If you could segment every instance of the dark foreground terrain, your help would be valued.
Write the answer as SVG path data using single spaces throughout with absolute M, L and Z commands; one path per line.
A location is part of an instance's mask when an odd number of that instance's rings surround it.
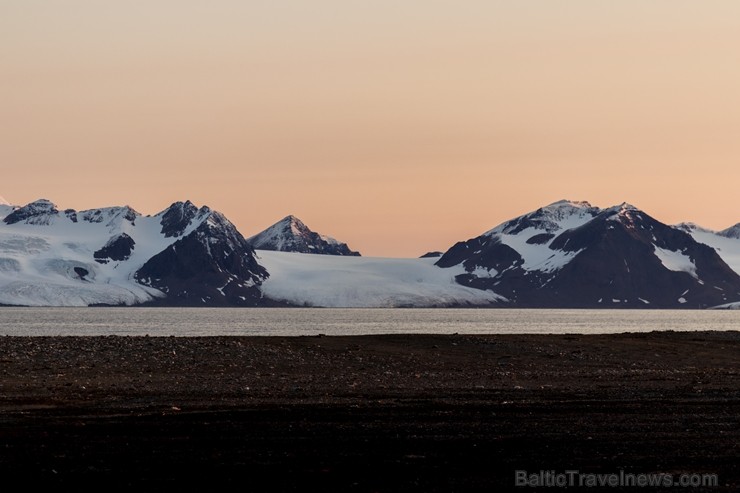
M 0 338 L 0 477 L 5 485 L 54 487 L 54 491 L 380 491 L 534 491 L 530 488 L 515 488 L 515 471 L 576 470 L 585 473 L 716 473 L 719 478 L 719 488 L 642 488 L 646 491 L 734 491 L 740 488 L 740 332 L 668 333 L 610 335 L 388 336 L 360 337 L 247 338 L 232 337 L 186 338 L 117 337 Z

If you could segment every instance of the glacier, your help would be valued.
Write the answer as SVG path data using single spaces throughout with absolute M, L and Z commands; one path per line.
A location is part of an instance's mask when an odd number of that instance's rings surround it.
M 494 292 L 465 287 L 455 282 L 455 275 L 464 273 L 464 269 L 441 269 L 433 265 L 437 258 L 393 258 L 317 255 L 300 253 L 257 250 L 257 259 L 271 275 L 262 284 L 264 296 L 302 306 L 329 307 L 429 307 L 479 305 L 489 305 L 508 301 Z

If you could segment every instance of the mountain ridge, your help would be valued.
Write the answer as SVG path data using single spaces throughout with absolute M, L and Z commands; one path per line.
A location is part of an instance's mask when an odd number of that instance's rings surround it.
M 354 306 L 358 307 L 435 306 L 614 308 L 704 308 L 717 306 L 740 307 L 740 225 L 716 232 L 691 223 L 665 224 L 627 202 L 602 209 L 584 201 L 560 200 L 504 222 L 476 237 L 455 243 L 438 257 L 429 254 L 418 259 L 364 258 L 339 241 L 312 231 L 295 216 L 288 216 L 259 234 L 246 239 L 222 213 L 187 201 L 175 202 L 156 214 L 144 216 L 128 205 L 84 210 L 64 209 L 44 198 L 20 207 L 0 204 L 0 305 L 67 306 L 110 305 L 191 306 Z M 253 242 L 260 237 L 273 241 L 274 251 L 254 248 Z
M 595 208 L 586 202 L 559 201 L 505 222 L 475 238 L 453 245 L 435 265 L 445 268 L 462 265 L 467 273 L 455 277 L 458 283 L 471 287 L 492 291 L 509 299 L 512 306 L 598 308 L 608 305 L 612 307 L 705 308 L 740 299 L 740 277 L 713 248 L 697 241 L 686 230 L 663 224 L 636 207 L 626 203 L 603 209 Z

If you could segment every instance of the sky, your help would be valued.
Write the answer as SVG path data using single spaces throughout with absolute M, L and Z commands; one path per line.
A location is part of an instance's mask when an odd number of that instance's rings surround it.
M 81 209 L 126 204 L 145 214 L 157 213 L 173 202 L 187 199 L 225 213 L 247 237 L 292 213 L 314 230 L 338 238 L 365 255 L 413 257 L 471 238 L 504 221 L 560 199 L 586 200 L 602 208 L 627 201 L 666 223 L 689 221 L 720 230 L 740 221 L 740 3 L 735 0 L 448 0 L 322 0 L 315 2 L 292 0 L 125 0 L 0 0 L 0 196 L 19 206 L 43 196 L 63 208 Z

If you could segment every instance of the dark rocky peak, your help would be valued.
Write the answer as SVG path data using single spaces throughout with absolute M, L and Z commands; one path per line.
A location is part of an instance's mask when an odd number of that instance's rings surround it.
M 47 225 L 52 223 L 53 219 L 59 212 L 55 204 L 46 199 L 40 199 L 17 209 L 5 217 L 4 222 L 9 225 L 21 222 L 28 224 L 39 225 Z
M 426 253 L 419 257 L 420 258 L 437 258 L 442 256 L 444 252 L 436 251 L 431 251 Z
M 198 215 L 200 210 L 203 214 L 211 211 L 206 207 L 199 210 L 195 205 L 188 200 L 184 202 L 176 202 L 164 211 L 157 215 L 161 217 L 162 233 L 167 237 L 176 237 L 181 236 L 194 218 Z

